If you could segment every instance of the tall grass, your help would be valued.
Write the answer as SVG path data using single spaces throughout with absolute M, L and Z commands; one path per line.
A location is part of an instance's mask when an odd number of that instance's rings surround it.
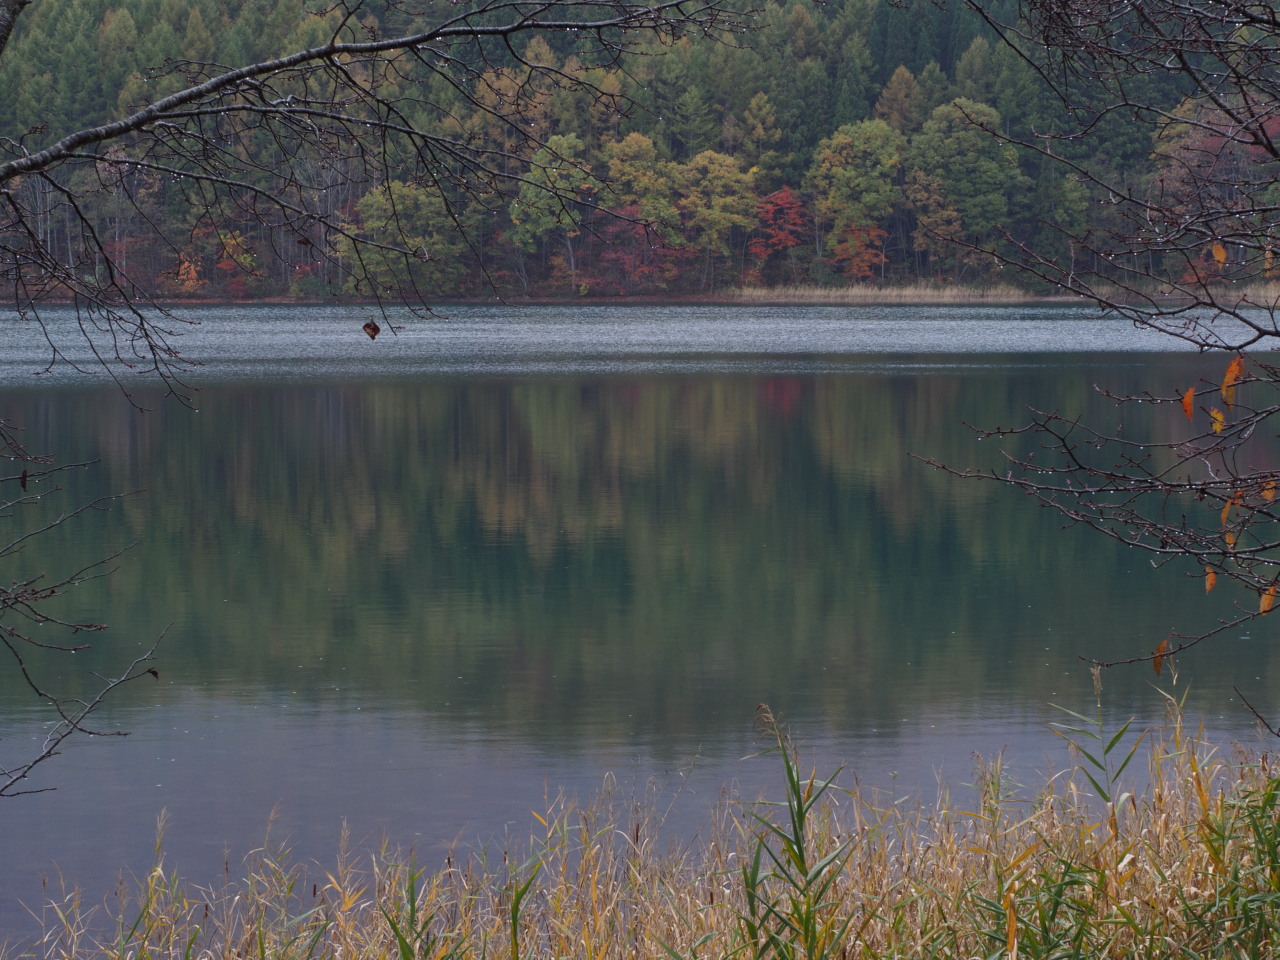
M 1007 284 L 981 285 L 953 285 L 923 282 L 883 286 L 864 284 L 856 284 L 840 287 L 801 285 L 773 287 L 742 287 L 727 292 L 725 297 L 738 302 L 757 304 L 852 305 L 957 305 L 983 303 L 1006 304 L 1037 302 L 1080 302 L 1079 297 L 1053 297 L 1034 294 Z
M 1107 734 L 1102 741 L 1115 757 L 1146 756 L 1147 785 L 1136 793 L 1117 792 L 1106 757 L 1085 744 L 1091 781 L 1076 769 L 1048 779 L 1029 796 L 1013 787 L 997 761 L 981 769 L 973 809 L 956 809 L 945 794 L 930 806 L 883 805 L 834 781 L 805 776 L 786 734 L 766 712 L 761 721 L 779 757 L 783 796 L 774 804 L 729 804 L 704 840 L 672 846 L 654 809 L 606 797 L 587 807 L 563 799 L 549 805 L 520 854 L 493 851 L 426 867 L 388 851 L 358 862 L 345 854 L 320 880 L 262 850 L 248 862 L 244 878 L 217 889 L 189 887 L 158 866 L 116 910 L 111 935 L 91 934 L 102 922 L 74 896 L 46 906 L 44 939 L 7 957 L 135 959 L 421 960 L 542 958 L 708 960 L 844 960 L 848 958 L 1262 957 L 1276 954 L 1280 920 L 1280 776 L 1271 757 L 1228 759 L 1184 729 L 1178 717 L 1134 754 L 1131 733 Z

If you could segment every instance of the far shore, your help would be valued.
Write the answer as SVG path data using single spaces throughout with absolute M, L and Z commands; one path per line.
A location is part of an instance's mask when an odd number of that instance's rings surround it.
M 988 286 L 916 283 L 901 285 L 853 285 L 845 287 L 824 287 L 816 285 L 729 288 L 710 294 L 653 294 L 626 296 L 521 294 L 493 295 L 482 297 L 445 297 L 423 306 L 430 307 L 457 305 L 564 306 L 573 305 L 606 306 L 695 306 L 699 305 L 738 306 L 790 305 L 795 306 L 914 306 L 989 304 L 1012 305 L 1034 304 L 1051 305 L 1079 304 L 1083 298 L 1070 294 L 1038 294 L 1009 285 Z M 355 307 L 377 305 L 373 300 L 339 297 L 272 297 L 252 298 L 186 297 L 179 299 L 157 298 L 156 302 L 165 308 L 202 307 L 343 305 Z M 40 305 L 59 306 L 70 305 L 72 300 L 49 298 Z M 388 307 L 401 305 L 393 299 L 386 300 Z

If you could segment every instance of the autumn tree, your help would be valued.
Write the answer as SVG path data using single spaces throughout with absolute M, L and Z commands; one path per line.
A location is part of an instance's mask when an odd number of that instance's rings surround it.
M 805 182 L 806 189 L 813 195 L 814 221 L 820 232 L 819 247 L 831 255 L 847 279 L 864 279 L 872 276 L 885 261 L 882 247 L 885 233 L 881 225 L 901 196 L 898 175 L 906 142 L 886 121 L 878 119 L 843 126 L 819 144 Z
M 732 263 L 736 249 L 735 238 L 744 238 L 755 225 L 755 200 L 751 173 L 742 170 L 737 159 L 712 151 L 702 151 L 679 169 L 682 194 L 676 202 L 685 236 L 701 254 L 702 270 L 701 285 L 709 290 L 714 287 L 718 270 Z
M 916 131 L 923 123 L 927 116 L 925 94 L 913 73 L 904 66 L 899 65 L 881 92 L 874 109 L 875 117 L 884 121 L 898 133 L 908 135 Z
M 786 279 L 796 284 L 803 279 L 798 271 L 794 251 L 805 243 L 810 229 L 803 201 L 789 187 L 785 186 L 759 199 L 756 210 L 757 228 L 748 245 L 748 251 L 758 260 L 753 279 L 766 282 L 776 279 L 784 263 L 791 268 Z

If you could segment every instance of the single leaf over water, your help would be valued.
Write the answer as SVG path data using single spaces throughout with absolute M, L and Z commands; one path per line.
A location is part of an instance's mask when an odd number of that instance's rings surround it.
M 1243 502 L 1243 493 L 1238 490 L 1233 493 L 1232 497 L 1225 502 L 1220 515 L 1220 522 L 1224 527 L 1227 523 L 1230 511 L 1234 507 L 1238 507 Z
M 1194 385 L 1186 390 L 1182 397 L 1181 403 L 1184 414 L 1189 421 L 1194 419 L 1194 406 L 1195 387 Z
M 1230 362 L 1225 372 L 1220 390 L 1224 403 L 1229 410 L 1233 407 L 1235 389 L 1244 372 L 1244 356 L 1238 354 Z
M 1280 585 L 1273 584 L 1265 590 L 1260 597 L 1259 610 L 1260 614 L 1265 615 L 1270 612 L 1275 602 L 1277 594 L 1280 590 Z
M 1157 677 L 1161 675 L 1164 661 L 1168 647 L 1169 638 L 1167 637 L 1160 642 L 1154 653 L 1154 657 L 1152 663 L 1154 671 Z

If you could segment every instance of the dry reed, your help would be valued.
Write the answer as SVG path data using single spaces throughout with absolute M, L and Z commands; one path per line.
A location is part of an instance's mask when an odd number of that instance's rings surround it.
M 1109 802 L 1103 802 L 1080 766 L 1048 781 L 1030 798 L 1015 797 L 998 763 L 983 769 L 974 810 L 953 809 L 945 795 L 930 807 L 879 806 L 865 796 L 801 776 L 785 736 L 777 733 L 785 796 L 776 805 L 728 804 L 709 840 L 673 851 L 654 809 L 605 798 L 585 808 L 564 800 L 551 804 L 519 858 L 478 855 L 426 869 L 386 851 L 360 864 L 345 856 L 318 882 L 262 851 L 249 861 L 245 878 L 218 890 L 189 888 L 159 867 L 141 882 L 108 937 L 90 935 L 94 917 L 75 896 L 47 905 L 45 937 L 7 957 L 219 960 L 316 958 L 411 960 L 555 958 L 696 960 L 885 957 L 1253 957 L 1273 955 L 1280 922 L 1280 779 L 1270 758 L 1228 760 L 1183 729 L 1176 716 L 1166 731 L 1147 742 L 1148 777 L 1140 796 L 1113 792 L 1111 751 L 1122 737 L 1102 737 L 1103 751 L 1079 744 Z
M 856 284 L 839 287 L 800 285 L 772 287 L 741 287 L 728 292 L 725 296 L 737 302 L 756 304 L 850 305 L 928 305 L 1011 304 L 1054 302 L 1079 303 L 1079 297 L 1037 295 L 1008 284 L 980 285 L 953 285 L 923 282 L 893 285 Z

